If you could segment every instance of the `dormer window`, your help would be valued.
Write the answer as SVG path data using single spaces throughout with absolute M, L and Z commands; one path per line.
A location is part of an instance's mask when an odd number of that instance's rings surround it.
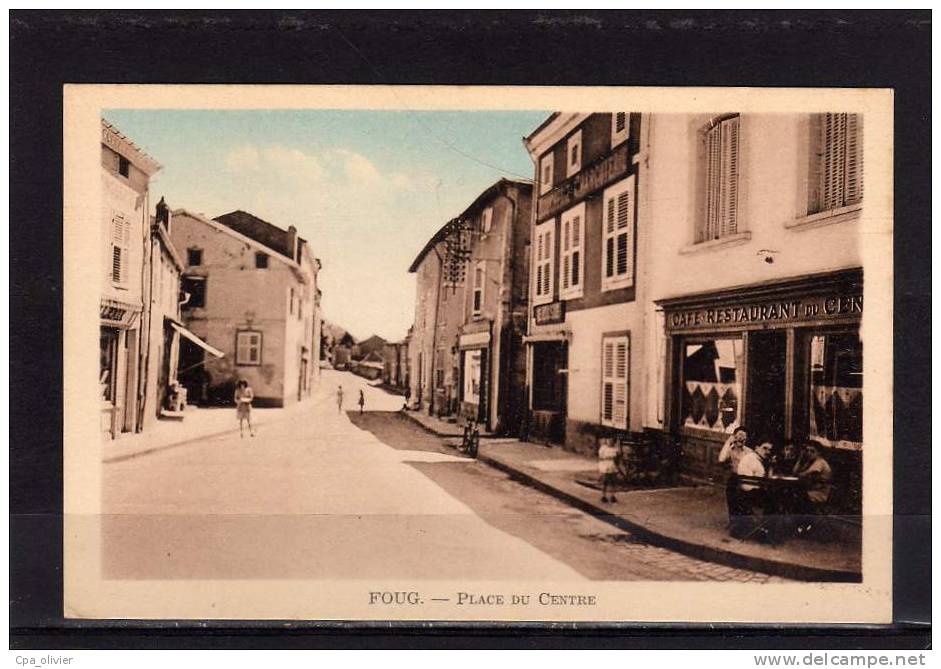
M 566 177 L 570 177 L 580 171 L 582 162 L 582 133 L 580 129 L 567 140 Z

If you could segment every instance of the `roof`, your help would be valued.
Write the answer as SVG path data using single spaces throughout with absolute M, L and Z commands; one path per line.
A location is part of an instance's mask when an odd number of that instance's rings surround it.
M 214 220 L 262 244 L 288 258 L 295 260 L 293 245 L 291 241 L 291 231 L 296 235 L 296 230 L 292 226 L 285 230 L 260 218 L 242 210 L 237 210 L 232 212 L 215 217 Z M 306 240 L 298 238 L 298 245 L 307 244 Z
M 150 176 L 160 170 L 162 166 L 154 158 L 150 156 L 106 119 L 101 118 L 102 134 L 102 143 L 122 155 L 129 160 L 136 166 Z
M 562 112 L 554 112 L 545 120 L 534 130 L 528 135 L 524 138 L 524 142 L 530 142 L 534 136 L 535 136 L 554 121 L 560 114 Z
M 526 188 L 532 188 L 532 182 L 528 180 L 507 178 L 503 177 L 483 191 L 457 218 L 466 217 L 482 206 L 487 201 L 496 195 L 499 190 L 511 185 Z M 428 241 L 409 267 L 409 273 L 415 273 L 427 253 L 431 251 L 434 246 L 444 240 L 448 233 L 450 221 L 437 231 L 433 237 Z

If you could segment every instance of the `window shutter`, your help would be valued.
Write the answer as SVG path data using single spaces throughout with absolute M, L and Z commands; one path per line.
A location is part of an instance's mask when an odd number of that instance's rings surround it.
M 628 406 L 629 343 L 628 337 L 612 337 L 603 339 L 602 400 L 602 424 L 627 430 Z
M 863 159 L 862 144 L 863 140 L 862 129 L 862 118 L 857 114 L 848 114 L 847 118 L 846 137 L 846 188 L 844 206 L 861 202 L 863 195 Z
M 710 130 L 706 137 L 706 212 L 703 230 L 700 241 L 708 241 L 716 238 L 718 230 L 719 210 L 720 156 L 719 126 Z
M 125 284 L 128 279 L 128 270 L 130 235 L 130 226 L 122 214 L 113 213 L 111 224 L 111 247 L 112 251 L 111 266 L 111 280 L 117 284 Z
M 626 129 L 627 123 L 627 112 L 616 112 L 615 115 L 615 132 L 620 134 Z
M 602 412 L 602 422 L 609 425 L 613 419 L 614 411 L 614 343 L 610 340 L 605 340 L 603 346 L 603 389 Z
M 580 251 L 580 242 L 581 224 L 580 215 L 575 215 L 571 222 L 571 279 L 570 283 L 573 287 L 581 285 L 581 281 L 580 260 L 581 256 Z
M 561 265 L 561 288 L 564 290 L 570 287 L 570 256 L 568 252 L 570 248 L 570 222 L 567 218 L 563 217 L 562 224 L 562 242 Z
M 808 213 L 815 213 L 825 209 L 823 192 L 825 180 L 824 167 L 827 147 L 825 115 L 817 114 L 812 114 L 810 118 L 810 163 L 808 180 L 809 184 L 808 201 Z
M 621 427 L 626 429 L 627 409 L 627 371 L 628 349 L 628 341 L 624 339 L 616 342 L 615 347 L 615 368 L 614 405 L 613 420 L 616 426 Z
M 739 166 L 739 117 L 734 117 L 722 123 L 723 158 L 723 177 L 722 220 L 719 232 L 720 237 L 737 233 L 737 205 Z

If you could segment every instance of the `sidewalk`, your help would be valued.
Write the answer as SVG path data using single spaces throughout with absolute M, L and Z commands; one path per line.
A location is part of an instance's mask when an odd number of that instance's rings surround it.
M 462 424 L 449 422 L 429 415 L 424 411 L 410 411 L 403 412 L 405 416 L 417 423 L 427 431 L 439 437 L 463 437 L 463 428 Z M 479 435 L 483 438 L 490 438 L 492 434 L 481 427 Z
M 133 434 L 125 434 L 115 440 L 103 438 L 101 444 L 102 463 L 115 462 L 182 445 L 194 441 L 231 433 L 236 434 L 239 430 L 235 407 L 205 408 L 190 406 L 185 410 L 183 421 L 160 419 L 145 431 Z M 298 411 L 310 406 L 313 399 L 307 399 L 285 408 L 252 408 L 253 423 L 257 428 L 281 419 Z
M 724 488 L 710 485 L 636 490 L 617 493 L 618 503 L 601 504 L 599 491 L 577 483 L 576 479 L 598 479 L 596 461 L 561 449 L 523 442 L 500 439 L 481 441 L 478 459 L 507 473 L 514 478 L 554 496 L 578 508 L 637 536 L 647 542 L 701 559 L 800 580 L 856 582 L 861 581 L 861 528 L 838 520 L 840 540 L 799 539 L 795 537 L 776 545 L 733 539 L 727 532 L 727 514 Z

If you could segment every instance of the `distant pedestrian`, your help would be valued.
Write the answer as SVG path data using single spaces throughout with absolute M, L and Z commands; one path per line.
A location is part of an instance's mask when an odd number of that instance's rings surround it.
M 365 400 L 364 391 L 360 388 L 358 402 L 360 415 L 364 410 Z
M 247 421 L 251 437 L 255 437 L 255 430 L 252 423 L 251 416 L 251 405 L 254 398 L 254 393 L 246 380 L 243 379 L 238 381 L 234 395 L 234 399 L 236 403 L 237 415 L 239 422 L 240 438 L 244 437 L 243 426 Z
M 602 478 L 602 496 L 601 501 L 605 503 L 617 501 L 614 492 L 617 468 L 616 467 L 616 461 L 619 455 L 619 449 L 615 446 L 613 438 L 605 437 L 599 441 L 598 460 L 598 468 Z M 608 494 L 608 489 L 612 490 L 610 496 Z
M 411 393 L 410 387 L 406 387 L 404 393 L 404 401 L 403 410 L 408 411 L 409 409 Z
M 337 389 L 336 394 L 336 398 L 338 410 L 338 414 L 342 412 L 344 396 L 344 392 L 341 384 Z

